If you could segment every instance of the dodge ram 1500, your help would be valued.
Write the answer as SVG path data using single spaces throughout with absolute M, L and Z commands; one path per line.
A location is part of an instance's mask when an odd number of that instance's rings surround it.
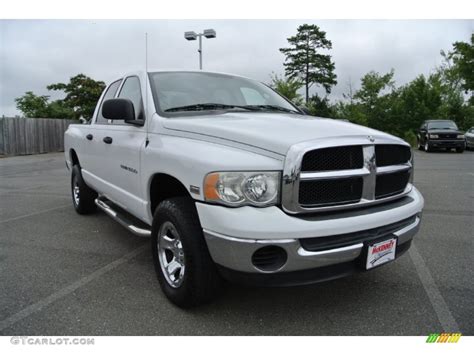
M 413 156 L 410 146 L 399 138 L 362 126 L 343 121 L 309 116 L 263 83 L 238 76 L 200 71 L 133 72 L 113 82 L 103 91 L 90 123 L 70 125 L 65 135 L 65 163 L 71 171 L 71 189 L 74 208 L 81 214 L 92 213 L 98 207 L 138 236 L 149 237 L 158 280 L 165 295 L 178 306 L 187 307 L 209 301 L 216 293 L 224 279 L 247 284 L 273 286 L 308 284 L 375 268 L 393 260 L 406 252 L 419 228 L 424 200 L 413 184 Z

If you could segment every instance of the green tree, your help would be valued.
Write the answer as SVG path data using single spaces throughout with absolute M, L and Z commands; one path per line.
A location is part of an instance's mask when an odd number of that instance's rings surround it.
M 63 101 L 65 107 L 69 107 L 73 112 L 73 118 L 78 119 L 81 117 L 88 119 L 92 117 L 96 104 L 101 94 L 105 87 L 105 83 L 101 81 L 96 81 L 82 74 L 78 74 L 70 79 L 69 83 L 60 83 L 52 84 L 47 86 L 48 90 L 56 90 L 63 91 L 66 95 Z
M 393 80 L 394 72 L 393 68 L 390 72 L 384 75 L 380 75 L 379 73 L 372 71 L 368 73 L 362 77 L 361 82 L 361 88 L 355 93 L 354 98 L 358 100 L 369 108 L 374 108 L 381 95 L 387 89 L 394 89 L 394 82 Z
M 334 64 L 331 60 L 331 55 L 320 53 L 320 50 L 328 50 L 332 48 L 332 42 L 326 38 L 326 32 L 322 31 L 319 27 L 315 25 L 303 24 L 297 28 L 297 35 L 287 38 L 290 45 L 288 48 L 280 48 L 280 51 L 286 56 L 284 65 L 286 75 L 290 78 L 299 80 L 304 83 L 306 93 L 305 97 L 307 104 L 309 100 L 309 90 L 311 86 L 315 84 L 320 85 L 325 89 L 326 93 L 330 93 L 332 86 L 337 84 Z
M 302 87 L 302 83 L 298 80 L 293 78 L 287 78 L 283 77 L 273 74 L 271 77 L 271 82 L 269 86 L 293 103 L 297 105 L 301 105 L 303 103 L 303 99 L 297 91 Z
M 352 98 L 355 100 L 358 116 L 358 120 L 365 123 L 369 126 L 378 129 L 393 133 L 396 128 L 396 124 L 393 120 L 392 115 L 393 108 L 397 98 L 397 94 L 393 80 L 394 72 L 392 69 L 389 73 L 382 75 L 376 72 L 372 71 L 363 76 L 361 80 L 361 85 L 360 89 L 356 91 Z
M 307 105 L 309 112 L 314 116 L 328 118 L 335 118 L 337 117 L 335 109 L 331 103 L 328 97 L 326 96 L 322 98 L 316 94 L 311 97 Z
M 335 118 L 348 119 L 350 122 L 366 126 L 368 125 L 367 116 L 364 111 L 361 105 L 357 103 L 353 102 L 347 102 L 340 100 L 333 107 L 335 114 Z
M 474 96 L 473 94 L 474 90 L 474 32 L 471 36 L 470 43 L 462 42 L 455 42 L 453 45 L 453 51 L 448 54 L 449 59 L 453 60 L 453 65 L 452 69 L 462 81 L 461 86 L 464 91 L 471 94 L 471 101 L 473 104 Z
M 440 76 L 436 74 L 432 74 L 427 79 L 424 75 L 420 75 L 412 81 L 398 90 L 398 99 L 393 108 L 393 119 L 397 122 L 396 133 L 400 135 L 409 131 L 415 131 L 421 124 L 424 120 L 441 118 L 439 113 L 442 102 L 442 85 Z
M 44 95 L 40 96 L 35 95 L 32 91 L 28 91 L 22 96 L 15 99 L 17 109 L 21 111 L 25 117 L 32 118 L 45 118 L 49 117 L 47 113 L 48 111 L 48 102 L 49 96 Z
M 74 119 L 75 118 L 74 111 L 69 107 L 65 104 L 63 100 L 56 100 L 49 103 L 47 109 L 47 117 L 52 118 Z
M 17 109 L 21 111 L 26 118 L 57 118 L 70 119 L 74 118 L 74 113 L 71 108 L 65 105 L 62 100 L 58 100 L 50 102 L 48 95 L 36 96 L 33 92 L 29 91 L 22 96 L 15 99 Z

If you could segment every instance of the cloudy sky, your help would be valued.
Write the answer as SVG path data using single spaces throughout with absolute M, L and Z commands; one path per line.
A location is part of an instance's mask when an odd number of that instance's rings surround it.
M 394 68 L 397 85 L 403 84 L 420 74 L 428 74 L 441 60 L 439 53 L 441 49 L 449 50 L 454 41 L 468 41 L 474 29 L 474 20 L 405 20 L 399 21 L 369 20 L 129 20 L 86 21 L 72 20 L 0 20 L 0 115 L 12 116 L 19 113 L 16 109 L 14 99 L 28 91 L 57 98 L 59 94 L 46 91 L 47 84 L 68 81 L 68 77 L 83 73 L 95 79 L 109 82 L 125 72 L 144 67 L 144 33 L 148 32 L 149 52 L 149 67 L 156 69 L 198 69 L 197 42 L 187 42 L 183 36 L 184 31 L 214 28 L 217 32 L 217 39 L 203 40 L 204 69 L 238 74 L 269 82 L 271 72 L 282 74 L 284 57 L 277 49 L 287 46 L 286 38 L 294 34 L 298 25 L 304 23 L 314 23 L 322 28 L 334 45 L 330 53 L 335 61 L 338 84 L 330 95 L 331 100 L 339 99 L 347 91 L 349 80 L 357 89 L 362 75 L 371 70 L 386 72 Z

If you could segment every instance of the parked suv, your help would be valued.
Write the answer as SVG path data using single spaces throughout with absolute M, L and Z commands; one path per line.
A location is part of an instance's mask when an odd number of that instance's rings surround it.
M 417 135 L 418 149 L 430 152 L 436 149 L 450 149 L 454 148 L 458 153 L 462 153 L 465 149 L 465 136 L 458 128 L 454 122 L 450 120 L 426 120 L 421 126 Z
M 97 206 L 136 235 L 150 238 L 155 269 L 164 294 L 177 305 L 187 307 L 210 300 L 220 287 L 222 278 L 245 284 L 272 286 L 295 285 L 327 280 L 382 266 L 406 252 L 419 228 L 424 200 L 413 184 L 413 156 L 409 145 L 399 138 L 365 127 L 345 122 L 308 116 L 264 84 L 240 76 L 199 71 L 167 72 L 134 72 L 112 82 L 101 96 L 90 124 L 70 125 L 65 135 L 65 155 L 67 167 L 71 170 L 71 189 L 73 206 L 79 214 L 93 213 Z

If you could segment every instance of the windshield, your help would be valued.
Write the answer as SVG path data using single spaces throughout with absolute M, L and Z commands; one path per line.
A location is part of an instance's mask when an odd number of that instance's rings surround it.
M 458 129 L 455 123 L 451 121 L 437 121 L 435 122 L 429 122 L 428 125 L 428 129 L 447 129 L 456 130 Z
M 150 74 L 150 81 L 154 97 L 160 110 L 167 113 L 207 111 L 212 110 L 236 110 L 244 112 L 259 111 L 300 113 L 295 107 L 268 87 L 256 81 L 224 74 L 192 72 L 159 72 Z

